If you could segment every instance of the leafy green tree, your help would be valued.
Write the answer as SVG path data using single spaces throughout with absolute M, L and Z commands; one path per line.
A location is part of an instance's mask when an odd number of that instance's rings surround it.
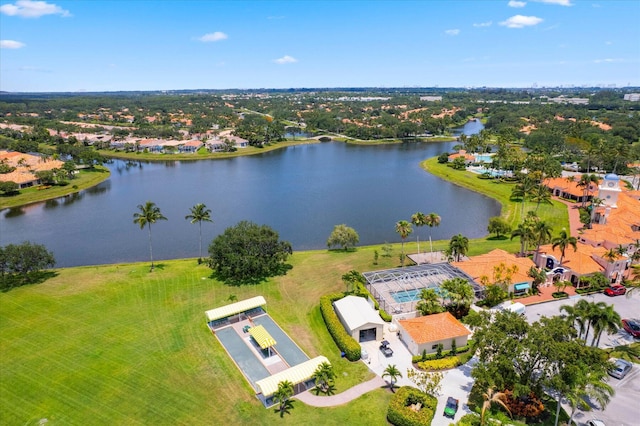
M 334 246 L 341 246 L 343 250 L 348 251 L 350 248 L 355 246 L 359 241 L 359 236 L 357 232 L 353 228 L 349 227 L 345 224 L 341 224 L 339 225 L 335 225 L 334 228 L 327 241 L 327 246 L 330 248 Z
M 41 270 L 51 268 L 55 266 L 55 259 L 52 252 L 48 251 L 45 246 L 26 241 L 20 244 L 10 244 L 4 247 L 0 247 L 0 278 L 5 282 L 11 284 L 16 276 L 24 283 L 30 283 L 32 277 L 38 274 Z
M 452 237 L 449 244 L 449 249 L 452 256 L 457 260 L 455 261 L 460 261 L 461 257 L 466 255 L 469 249 L 469 241 L 467 237 L 461 234 L 457 234 Z
M 507 234 L 511 232 L 511 227 L 508 222 L 499 216 L 490 217 L 487 229 L 488 233 L 495 233 L 498 239 L 503 235 Z
M 402 374 L 397 368 L 395 364 L 389 364 L 385 369 L 382 375 L 383 378 L 388 377 L 389 377 L 389 388 L 390 388 L 393 393 L 394 391 L 394 386 L 398 379 L 403 377 Z
M 199 224 L 199 257 L 198 261 L 200 262 L 202 258 L 202 222 L 213 222 L 211 215 L 211 210 L 207 208 L 205 204 L 199 203 L 190 208 L 190 214 L 186 215 L 185 219 L 190 221 L 192 224 L 197 223 Z
M 410 367 L 407 371 L 407 378 L 416 385 L 419 390 L 426 394 L 434 396 L 438 395 L 441 391 L 441 383 L 444 376 L 442 372 L 429 372 L 416 370 Z
M 465 159 L 462 157 L 456 157 L 451 163 L 452 168 L 456 170 L 465 170 L 466 168 Z
M 573 237 L 564 229 L 560 231 L 560 232 L 558 237 L 553 238 L 552 243 L 552 247 L 555 251 L 555 248 L 559 248 L 561 253 L 560 266 L 562 266 L 566 250 L 569 246 L 573 247 L 574 251 L 577 251 L 577 238 Z
M 13 194 L 18 192 L 19 188 L 18 184 L 12 181 L 0 181 L 0 192 L 2 192 L 7 195 Z
M 400 266 L 404 266 L 404 245 L 405 239 L 413 232 L 412 228 L 411 223 L 405 220 L 402 220 L 398 222 L 397 221 L 395 229 L 400 236 L 402 240 L 401 249 L 402 247 L 401 258 L 402 261 Z
M 156 206 L 156 204 L 148 200 L 144 205 L 138 205 L 137 207 L 139 211 L 133 214 L 134 219 L 133 222 L 139 225 L 141 230 L 145 228 L 145 225 L 148 229 L 149 244 L 151 265 L 150 271 L 153 272 L 154 266 L 152 247 L 152 242 L 151 225 L 156 223 L 159 220 L 168 220 L 161 212 L 160 208 Z
M 291 244 L 286 241 L 280 241 L 278 233 L 266 225 L 260 226 L 254 223 L 246 221 L 241 221 L 237 225 L 227 228 L 224 233 L 216 237 L 209 246 L 209 255 L 208 264 L 216 273 L 219 279 L 226 281 L 231 284 L 238 284 L 258 281 L 268 277 L 284 273 L 289 267 L 285 263 L 292 250 Z
M 281 419 L 285 413 L 289 413 L 290 410 L 293 406 L 291 398 L 294 394 L 294 386 L 290 381 L 286 380 L 278 383 L 278 389 L 273 396 L 274 401 L 279 404 L 276 411 L 280 413 Z

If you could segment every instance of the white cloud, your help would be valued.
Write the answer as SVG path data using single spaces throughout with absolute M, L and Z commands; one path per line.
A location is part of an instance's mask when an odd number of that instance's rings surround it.
M 505 26 L 509 28 L 524 28 L 524 27 L 537 25 L 544 21 L 542 20 L 544 19 L 534 16 L 515 15 L 500 23 L 500 25 Z
M 620 59 L 608 58 L 604 58 L 606 59 L 597 59 L 592 62 L 597 63 L 609 63 L 622 62 L 622 60 Z
M 554 4 L 564 6 L 573 6 L 573 3 L 572 5 L 571 0 L 532 0 L 532 1 L 549 4 Z
M 60 15 L 64 17 L 68 17 L 71 16 L 70 12 L 61 8 L 60 6 L 42 1 L 22 0 L 18 0 L 13 4 L 5 4 L 0 7 L 0 12 L 9 16 L 17 16 L 25 18 L 37 18 L 46 15 Z
M 283 64 L 299 62 L 295 58 L 288 55 L 286 55 L 282 57 L 274 60 L 272 61 L 278 64 Z
M 508 6 L 514 8 L 521 8 L 526 6 L 526 2 L 522 1 L 511 0 L 508 2 Z
M 487 21 L 489 22 L 475 23 L 472 25 L 475 27 L 488 27 L 492 25 L 492 21 Z
M 0 48 L 3 49 L 19 49 L 26 46 L 24 43 L 18 41 L 12 40 L 0 40 Z
M 458 29 L 450 29 L 445 31 L 445 34 L 452 36 L 455 36 L 459 34 L 460 32 L 460 30 Z
M 203 42 L 215 42 L 227 39 L 228 35 L 222 32 L 217 31 L 215 32 L 206 34 L 197 39 Z

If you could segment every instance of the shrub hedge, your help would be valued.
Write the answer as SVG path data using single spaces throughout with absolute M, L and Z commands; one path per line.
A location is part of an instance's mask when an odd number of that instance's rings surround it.
M 462 364 L 460 360 L 457 356 L 434 360 L 422 361 L 417 363 L 418 368 L 424 370 L 445 370 L 454 368 Z
M 415 388 L 407 386 L 399 388 L 390 401 L 387 414 L 387 420 L 392 424 L 396 426 L 429 426 L 434 416 L 437 405 L 437 399 L 430 395 L 426 394 Z M 421 403 L 422 407 L 419 411 L 415 411 L 410 408 L 411 404 Z
M 433 353 L 434 354 L 428 354 L 413 356 L 411 362 L 416 363 L 423 361 L 437 360 L 437 354 Z M 469 351 L 471 347 L 471 340 L 466 345 L 456 349 L 456 354 L 465 353 Z M 443 350 L 442 352 L 443 358 L 450 356 L 452 356 L 450 350 Z
M 320 310 L 328 330 L 340 350 L 345 353 L 345 357 L 351 361 L 358 361 L 361 357 L 361 346 L 356 340 L 347 333 L 334 310 L 332 303 L 344 297 L 345 293 L 333 293 L 320 297 Z

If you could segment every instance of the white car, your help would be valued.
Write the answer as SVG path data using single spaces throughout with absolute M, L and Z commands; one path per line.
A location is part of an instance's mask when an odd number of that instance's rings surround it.
M 585 426 L 605 426 L 605 424 L 602 420 L 594 419 L 592 420 L 590 420 L 585 423 Z
M 623 379 L 629 372 L 632 368 L 632 364 L 625 360 L 619 359 L 615 361 L 613 367 L 609 371 L 609 375 L 615 378 L 619 379 Z

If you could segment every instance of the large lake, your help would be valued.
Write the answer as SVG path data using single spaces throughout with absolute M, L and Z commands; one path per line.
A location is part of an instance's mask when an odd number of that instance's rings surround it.
M 432 229 L 433 239 L 448 239 L 457 232 L 473 238 L 485 235 L 488 218 L 499 214 L 500 206 L 496 201 L 438 179 L 421 169 L 419 163 L 423 160 L 451 149 L 454 143 L 405 143 L 396 145 L 362 146 L 331 142 L 287 148 L 259 155 L 221 160 L 156 163 L 129 163 L 117 161 L 110 165 L 112 176 L 97 187 L 59 199 L 0 212 L 0 245 L 28 240 L 42 244 L 54 252 L 59 267 L 148 260 L 148 234 L 132 222 L 136 206 L 150 200 L 156 203 L 168 219 L 152 225 L 154 259 L 198 257 L 198 225 L 184 220 L 191 206 L 202 201 L 211 209 L 214 223 L 203 223 L 203 251 L 215 236 L 243 219 L 271 226 L 297 250 L 326 248 L 326 241 L 334 225 L 344 223 L 356 229 L 362 245 L 401 241 L 395 230 L 395 223 L 419 211 L 426 213 L 435 212 L 442 217 L 441 226 Z M 428 238 L 429 227 L 417 230 L 421 240 Z

